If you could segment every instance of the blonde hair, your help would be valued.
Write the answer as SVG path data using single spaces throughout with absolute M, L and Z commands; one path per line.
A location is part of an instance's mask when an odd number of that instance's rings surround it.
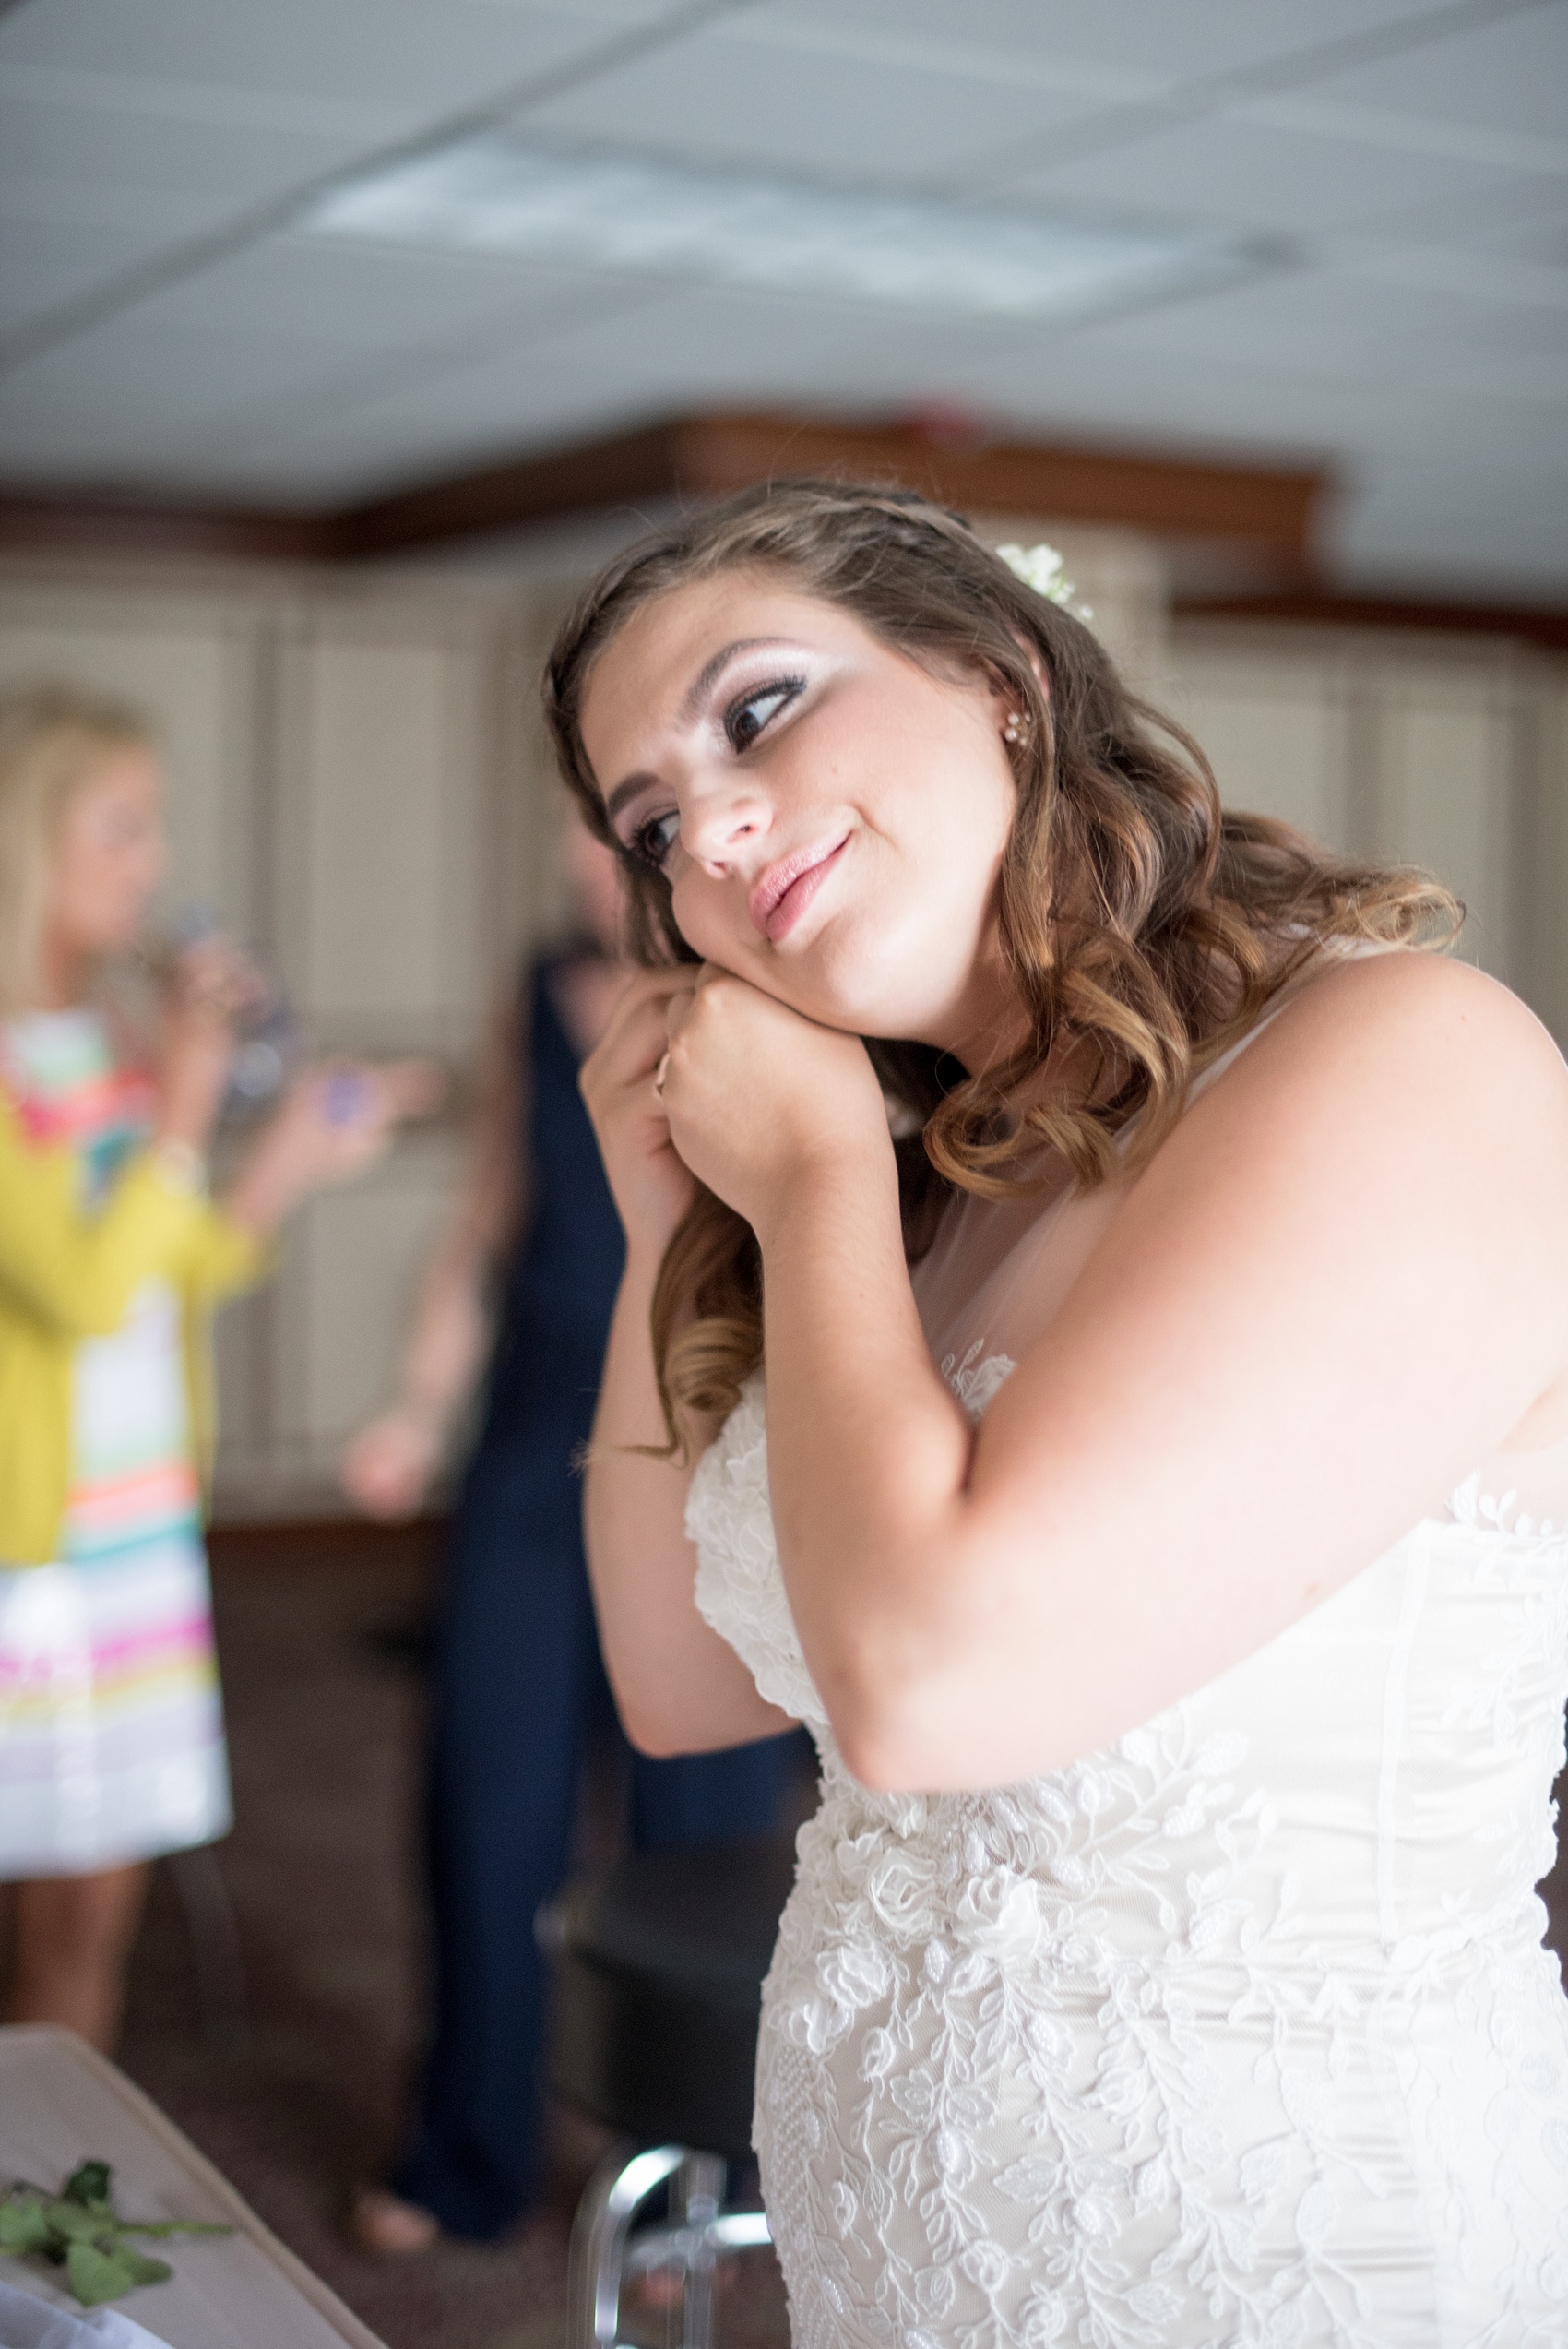
M 919 1133 L 899 1146 L 907 1246 L 912 1258 L 928 1244 L 943 1200 L 955 1187 L 995 1197 L 1032 1188 L 1041 1144 L 1056 1149 L 1086 1186 L 1147 1162 L 1180 1115 L 1193 1077 L 1250 1027 L 1278 986 L 1331 937 L 1443 946 L 1458 932 L 1463 908 L 1431 876 L 1336 857 L 1278 821 L 1223 809 L 1209 762 L 1189 733 L 1127 689 L 1100 642 L 1078 619 L 1027 585 L 957 515 L 895 487 L 789 479 L 750 489 L 652 535 L 612 561 L 563 626 L 546 668 L 543 701 L 563 771 L 592 829 L 614 840 L 580 734 L 581 708 L 594 664 L 632 614 L 657 597 L 730 570 L 747 570 L 848 610 L 876 637 L 936 674 L 980 669 L 995 678 L 1028 720 L 1010 749 L 1019 798 L 1000 882 L 999 939 L 1030 1028 L 1026 1043 L 1001 1066 L 971 1074 L 921 1044 L 866 1041 L 886 1091 L 911 1112 Z M 652 1336 L 671 1450 L 684 1448 L 696 1419 L 729 1410 L 762 1353 L 761 1260 L 749 1226 L 704 1190 L 670 1244 L 654 1298 Z M 633 949 L 649 963 L 695 960 L 674 924 L 668 881 L 624 850 L 631 882 Z M 1088 1072 L 1073 1096 L 1039 1098 L 1036 1072 L 1073 1046 Z
M 48 897 L 51 864 L 60 817 L 74 793 L 114 754 L 150 746 L 153 737 L 149 721 L 130 704 L 50 682 L 0 695 L 0 1015 L 27 1009 L 36 998 L 41 933 Z

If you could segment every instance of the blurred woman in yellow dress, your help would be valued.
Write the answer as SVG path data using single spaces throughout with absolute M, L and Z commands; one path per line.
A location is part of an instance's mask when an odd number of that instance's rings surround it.
M 217 938 L 179 955 L 151 1035 L 138 1034 L 110 978 L 137 943 L 167 866 L 162 779 L 148 731 L 135 711 L 64 690 L 36 689 L 0 701 L 0 1878 L 16 1885 L 6 2020 L 64 2022 L 102 2046 L 116 2032 L 125 1968 L 151 1858 L 220 1837 L 232 1818 L 200 1515 L 213 1433 L 207 1327 L 217 1302 L 264 1277 L 271 1234 L 307 1191 L 366 1168 L 428 1081 L 421 1069 L 310 1070 L 292 1087 L 220 1200 L 208 1196 L 207 1152 L 229 1079 L 236 1016 L 256 982 L 240 956 Z

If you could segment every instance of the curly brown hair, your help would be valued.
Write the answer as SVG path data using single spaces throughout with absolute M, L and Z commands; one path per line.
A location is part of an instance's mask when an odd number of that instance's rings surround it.
M 650 965 L 696 960 L 674 923 L 669 884 L 616 841 L 581 739 L 581 708 L 596 661 L 635 612 L 656 598 L 730 570 L 755 573 L 847 610 L 874 635 L 934 674 L 984 670 L 1028 716 L 1011 750 L 1018 808 L 1000 875 L 998 918 L 1002 950 L 1030 1023 L 1026 1043 L 1001 1065 L 968 1072 L 930 1046 L 867 1039 L 880 1078 L 914 1131 L 898 1145 L 907 1248 L 919 1255 L 952 1187 L 999 1197 L 1033 1186 L 1042 1145 L 1062 1152 L 1083 1185 L 1147 1162 L 1179 1116 L 1193 1076 L 1246 1031 L 1284 981 L 1331 937 L 1439 946 L 1452 942 L 1464 915 L 1452 895 L 1424 873 L 1339 859 L 1277 820 L 1224 810 L 1207 758 L 1186 731 L 1130 691 L 1089 628 L 1022 581 L 957 514 L 895 487 L 790 478 L 756 486 L 653 532 L 610 562 L 560 628 L 544 673 L 544 709 L 564 774 L 591 830 L 622 852 L 630 883 L 632 949 Z M 762 1353 L 761 1261 L 750 1226 L 704 1189 L 671 1242 L 656 1288 L 652 1336 L 671 1451 L 684 1451 L 696 1424 L 729 1410 Z M 1033 1084 L 1043 1064 L 1070 1046 L 1087 1076 L 1069 1095 Z

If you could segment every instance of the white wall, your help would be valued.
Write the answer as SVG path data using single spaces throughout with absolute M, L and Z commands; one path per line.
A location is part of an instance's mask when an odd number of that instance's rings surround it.
M 1568 969 L 1562 909 L 1568 888 L 1568 661 L 1493 638 L 1191 623 L 1177 626 L 1170 639 L 1166 702 L 1206 746 L 1228 803 L 1280 817 L 1346 852 L 1413 863 L 1430 868 L 1462 898 L 1468 912 L 1459 950 L 1523 993 L 1561 1039 L 1568 1041 Z

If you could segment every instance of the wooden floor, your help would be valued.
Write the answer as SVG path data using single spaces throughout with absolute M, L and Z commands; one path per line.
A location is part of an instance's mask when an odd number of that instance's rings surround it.
M 161 1866 L 134 1972 L 123 2062 L 224 2170 L 276 2230 L 396 2349 L 557 2349 L 564 2337 L 566 2243 L 572 2208 L 605 2142 L 591 2126 L 558 2115 L 546 2205 L 498 2247 L 444 2246 L 427 2258 L 387 2268 L 350 2250 L 339 2227 L 352 2184 L 378 2175 L 398 2140 L 419 2025 L 420 1915 L 414 1852 L 422 1700 L 417 1634 L 428 1604 L 430 1543 L 424 1536 L 388 1538 L 361 1531 L 216 1538 L 215 1585 L 239 1823 L 233 1835 L 192 1871 Z M 788 2338 L 780 2282 L 769 2253 L 735 2261 L 727 2279 L 719 2334 L 726 2349 L 783 2349 Z M 214 1870 L 237 1922 L 245 2036 L 224 2040 L 236 2016 L 212 1901 Z M 1555 1947 L 1568 1952 L 1568 1863 L 1548 1881 Z M 630 2330 L 649 2345 L 677 2338 L 670 2313 L 644 2303 Z M 207 1961 L 205 2027 L 196 1951 Z

